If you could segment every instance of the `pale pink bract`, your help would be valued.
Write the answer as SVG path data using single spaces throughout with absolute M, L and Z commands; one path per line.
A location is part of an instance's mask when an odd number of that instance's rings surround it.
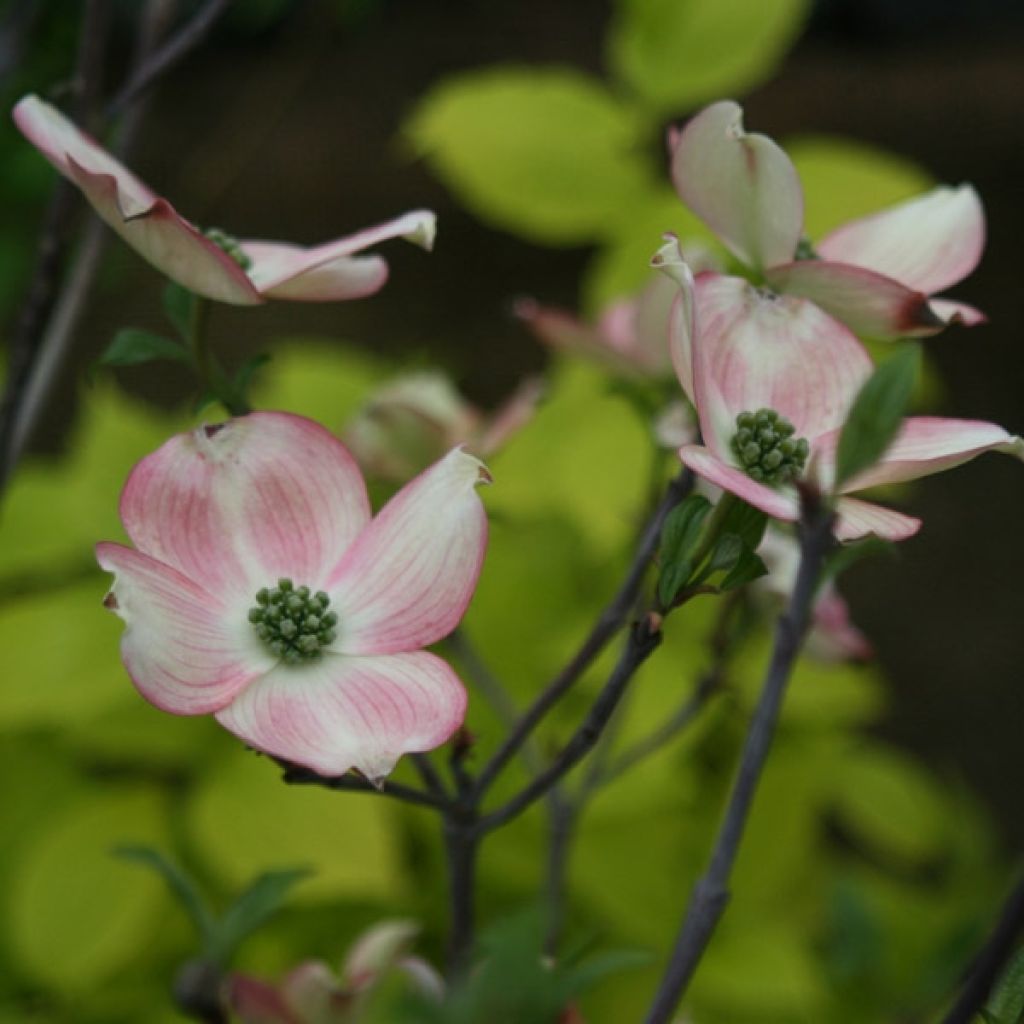
M 331 776 L 355 768 L 374 782 L 386 776 L 403 753 L 429 750 L 444 742 L 464 720 L 465 689 L 447 663 L 422 648 L 445 637 L 459 622 L 475 588 L 486 546 L 486 516 L 474 488 L 491 478 L 480 462 L 457 447 L 398 492 L 372 520 L 364 482 L 351 455 L 333 435 L 311 420 L 281 412 L 259 412 L 175 436 L 134 467 L 119 504 L 122 521 L 134 548 L 104 541 L 96 547 L 100 566 L 116 575 L 107 603 L 126 623 L 121 646 L 123 662 L 140 693 L 156 706 L 179 715 L 213 714 L 224 727 L 258 750 Z M 290 665 L 271 652 L 248 617 L 260 588 L 273 588 L 281 577 L 327 594 L 337 619 L 336 636 L 312 659 Z
M 306 248 L 285 243 L 241 240 L 235 244 L 247 261 L 247 269 L 180 214 L 55 108 L 31 94 L 17 103 L 12 114 L 19 129 L 61 174 L 77 185 L 102 219 L 135 250 L 170 279 L 201 296 L 231 304 L 254 305 L 272 299 L 331 301 L 363 297 L 378 291 L 388 278 L 388 265 L 379 255 L 357 255 L 385 240 L 401 237 L 430 250 L 435 232 L 435 214 L 426 210 L 412 211 L 390 221 L 319 246 Z

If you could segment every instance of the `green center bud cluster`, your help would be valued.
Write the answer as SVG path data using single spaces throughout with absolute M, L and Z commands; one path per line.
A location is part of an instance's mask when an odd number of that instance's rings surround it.
M 761 409 L 755 412 L 744 412 L 736 417 L 737 430 L 732 440 L 732 448 L 747 474 L 756 481 L 772 485 L 787 483 L 799 477 L 805 466 L 810 447 L 806 439 L 793 437 L 796 428 L 772 409 Z
M 803 237 L 798 241 L 794 256 L 794 259 L 798 261 L 820 260 L 820 256 L 815 249 L 811 241 L 807 237 Z
M 223 251 L 245 271 L 251 268 L 251 260 L 243 251 L 238 240 L 220 228 L 212 227 L 203 232 L 206 238 Z
M 256 595 L 256 605 L 249 610 L 248 617 L 257 634 L 271 652 L 290 665 L 319 658 L 322 648 L 330 644 L 336 637 L 337 615 L 329 610 L 329 596 L 321 590 L 313 594 L 307 586 L 295 587 L 291 579 L 281 578 L 275 588 L 262 588 Z

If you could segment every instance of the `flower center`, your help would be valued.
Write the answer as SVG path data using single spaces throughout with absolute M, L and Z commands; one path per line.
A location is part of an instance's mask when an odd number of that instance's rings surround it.
M 251 259 L 245 254 L 236 238 L 219 228 L 211 227 L 202 232 L 205 237 L 224 252 L 244 270 L 248 270 L 251 266 Z
M 745 472 L 756 481 L 772 485 L 790 482 L 802 473 L 809 453 L 809 444 L 805 438 L 794 438 L 795 428 L 790 422 L 771 409 L 761 409 L 755 412 L 743 412 L 736 417 L 737 430 L 731 442 L 731 446 Z
M 249 610 L 248 617 L 257 634 L 271 652 L 290 665 L 319 658 L 322 649 L 336 639 L 337 614 L 328 611 L 330 599 L 322 590 L 312 594 L 308 586 L 295 587 L 291 579 L 281 578 L 275 588 L 261 588 L 256 595 L 256 605 Z

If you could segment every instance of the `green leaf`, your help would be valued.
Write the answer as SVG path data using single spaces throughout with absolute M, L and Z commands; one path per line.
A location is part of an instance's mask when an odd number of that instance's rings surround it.
M 721 521 L 720 528 L 722 534 L 734 534 L 742 540 L 745 546 L 754 551 L 760 546 L 767 526 L 768 518 L 764 512 L 733 495 L 725 514 Z
M 242 941 L 254 931 L 282 906 L 291 889 L 299 882 L 313 874 L 309 868 L 296 868 L 263 873 L 254 880 L 222 917 L 207 949 L 208 956 L 225 966 Z
M 164 288 L 162 295 L 162 303 L 165 314 L 174 326 L 183 341 L 188 342 L 192 332 L 192 324 L 195 311 L 195 305 L 200 299 L 194 294 L 177 283 L 171 282 Z
M 231 384 L 232 390 L 235 396 L 248 404 L 248 394 L 255 372 L 271 361 L 271 356 L 266 353 L 260 353 L 245 361 L 235 374 Z
M 881 457 L 895 436 L 905 413 L 920 363 L 920 348 L 915 345 L 907 345 L 879 367 L 860 389 L 842 429 L 838 445 L 835 488 L 840 487 L 858 473 L 874 465 Z
M 990 998 L 986 1010 L 997 1024 L 1020 1024 L 1024 1019 L 1024 946 L 1017 952 L 1001 976 L 994 993 Z
M 162 878 L 172 894 L 191 920 L 197 931 L 204 947 L 209 946 L 215 936 L 217 925 L 194 881 L 180 868 L 155 848 L 142 845 L 122 845 L 114 849 L 114 855 L 146 866 Z
M 175 361 L 188 366 L 192 365 L 191 353 L 178 342 L 150 332 L 133 328 L 119 330 L 109 345 L 97 361 L 96 366 L 126 366 L 139 365 L 154 361 Z
M 664 608 L 669 608 L 688 581 L 694 571 L 693 558 L 703 524 L 712 508 L 711 503 L 701 495 L 691 495 L 672 510 L 665 522 L 662 532 L 659 556 L 660 570 L 658 585 L 659 601 Z
M 635 198 L 649 188 L 654 176 L 643 153 L 636 114 L 595 81 L 569 69 L 504 67 L 452 77 L 426 96 L 404 128 L 415 154 L 425 158 L 438 176 L 482 219 L 516 234 L 547 244 L 577 244 L 603 238 L 618 225 L 628 220 Z
M 619 13 L 609 37 L 610 61 L 617 74 L 657 113 L 677 114 L 720 96 L 742 94 L 769 77 L 802 28 L 810 4 L 806 0 L 619 0 Z
M 721 591 L 729 591 L 768 574 L 768 570 L 760 556 L 744 545 L 741 550 L 735 564 L 720 585 Z

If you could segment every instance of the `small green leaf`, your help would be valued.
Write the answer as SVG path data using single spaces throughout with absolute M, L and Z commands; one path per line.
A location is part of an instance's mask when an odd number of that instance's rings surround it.
M 767 526 L 768 518 L 764 512 L 750 505 L 736 496 L 732 496 L 728 509 L 721 522 L 721 534 L 736 534 L 748 548 L 754 552 L 760 545 Z
M 693 558 L 703 524 L 712 507 L 707 499 L 699 495 L 691 495 L 672 510 L 666 519 L 662 532 L 659 558 L 661 570 L 658 585 L 659 600 L 663 607 L 669 608 L 692 574 L 694 569 Z
M 768 570 L 760 556 L 745 546 L 733 568 L 727 575 L 720 585 L 720 590 L 727 591 L 737 588 L 753 580 L 768 574 Z
M 1001 976 L 994 993 L 990 998 L 985 1012 L 995 1024 L 1020 1024 L 1024 1019 L 1024 946 L 1017 952 Z
M 881 457 L 897 433 L 907 406 L 920 363 L 920 349 L 915 345 L 907 345 L 879 367 L 860 389 L 841 432 L 837 452 L 836 489 L 858 473 L 874 465 Z
M 155 848 L 141 845 L 122 845 L 114 849 L 115 856 L 141 864 L 151 869 L 162 877 L 173 895 L 191 919 L 205 948 L 213 941 L 217 928 L 213 917 L 193 880 L 180 868 Z
M 259 369 L 271 361 L 272 357 L 266 353 L 260 353 L 250 358 L 239 368 L 234 377 L 232 383 L 234 394 L 247 403 L 248 391 L 255 373 Z
M 286 897 L 293 886 L 313 873 L 308 867 L 267 872 L 257 877 L 226 912 L 217 925 L 216 932 L 206 950 L 207 956 L 223 965 L 227 963 L 242 941 L 283 905 Z
M 188 350 L 178 342 L 150 332 L 133 328 L 119 330 L 96 364 L 98 366 L 124 366 L 139 365 L 158 360 L 169 360 L 191 365 L 192 357 Z
M 162 303 L 165 314 L 174 326 L 182 339 L 187 342 L 192 332 L 192 323 L 195 310 L 195 303 L 199 300 L 197 296 L 177 283 L 171 282 L 165 287 L 162 296 Z

